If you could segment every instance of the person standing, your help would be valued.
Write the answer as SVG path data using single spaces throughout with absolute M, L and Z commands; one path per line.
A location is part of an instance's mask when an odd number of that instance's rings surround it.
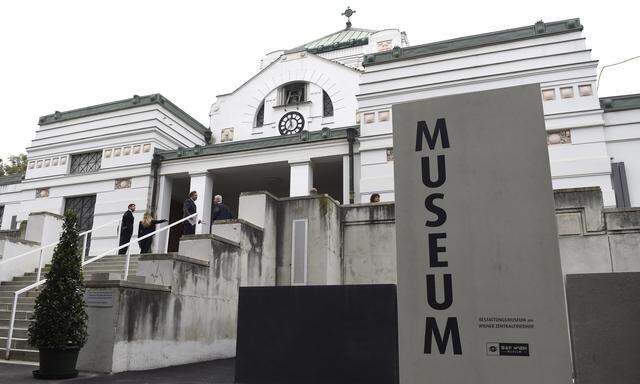
M 188 198 L 185 201 L 183 205 L 183 219 L 197 212 L 197 208 L 194 202 L 197 200 L 198 196 L 196 191 L 191 191 Z M 201 221 L 196 219 L 197 215 L 183 222 L 183 235 L 191 235 L 195 234 L 195 226 L 197 223 L 201 223 Z
M 213 211 L 212 215 L 211 222 L 212 223 L 217 220 L 226 220 L 233 219 L 233 215 L 230 210 L 222 201 L 222 195 L 215 195 L 213 203 Z
M 133 213 L 136 208 L 136 204 L 130 203 L 127 210 L 123 215 L 120 230 L 119 245 L 121 246 L 130 242 L 133 233 L 134 219 Z M 118 254 L 121 255 L 126 255 L 128 248 L 128 246 L 119 249 Z
M 370 197 L 370 203 L 379 203 L 380 201 L 380 195 L 377 193 L 373 193 Z
M 155 231 L 156 229 L 156 225 L 162 223 L 169 221 L 165 219 L 155 220 L 152 213 L 150 211 L 146 211 L 143 216 L 142 220 L 139 222 L 138 231 L 138 238 L 140 238 Z M 143 254 L 150 253 L 153 237 L 154 236 L 150 236 L 146 238 L 138 241 L 140 248 L 140 253 Z

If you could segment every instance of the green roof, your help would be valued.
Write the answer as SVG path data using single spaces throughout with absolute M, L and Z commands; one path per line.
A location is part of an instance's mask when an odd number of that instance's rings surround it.
M 606 112 L 611 112 L 625 110 L 636 109 L 640 109 L 640 94 L 632 94 L 628 95 L 624 95 L 600 98 L 600 104 L 602 109 Z
M 501 44 L 509 42 L 551 35 L 580 31 L 584 28 L 580 23 L 579 18 L 546 23 L 539 21 L 533 25 L 517 28 L 458 38 L 432 43 L 401 48 L 397 47 L 390 51 L 364 55 L 363 64 L 365 67 L 394 61 L 410 59 L 427 56 L 497 44 Z
M 142 106 L 155 104 L 160 105 L 176 116 L 207 137 L 210 137 L 210 130 L 159 93 L 143 96 L 134 95 L 132 98 L 101 104 L 63 112 L 57 111 L 52 114 L 39 117 L 39 125 L 43 125 L 105 113 L 123 110 Z
M 298 51 L 305 50 L 312 53 L 320 53 L 368 44 L 368 37 L 377 31 L 357 28 L 347 28 L 317 39 L 295 48 L 289 51 Z
M 13 184 L 17 184 L 22 182 L 24 175 L 23 173 L 19 173 L 17 174 L 0 176 L 0 186 Z
M 287 146 L 332 140 L 343 139 L 347 139 L 349 130 L 354 130 L 356 137 L 359 131 L 357 126 L 349 126 L 351 127 L 333 128 L 335 129 L 324 128 L 318 131 L 304 131 L 295 135 L 277 136 L 223 143 L 172 150 L 156 150 L 155 155 L 163 161 L 201 156 L 216 155 Z

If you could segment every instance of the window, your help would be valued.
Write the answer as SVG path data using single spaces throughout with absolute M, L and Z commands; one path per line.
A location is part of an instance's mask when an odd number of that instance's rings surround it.
M 563 99 L 568 98 L 573 98 L 574 96 L 574 94 L 573 87 L 563 87 L 561 88 L 560 89 L 560 94 Z
M 580 96 L 590 96 L 594 93 L 592 91 L 592 87 L 590 84 L 586 84 L 584 85 L 579 85 L 579 92 Z
M 71 155 L 70 172 L 71 174 L 95 172 L 99 170 L 101 165 L 102 152 L 100 150 L 95 152 L 91 152 Z
M 288 84 L 282 87 L 281 98 L 281 105 L 287 105 L 298 104 L 306 101 L 306 83 L 298 82 Z
M 259 107 L 256 116 L 255 127 L 262 127 L 264 124 L 264 101 Z
M 556 98 L 555 93 L 555 89 L 544 89 L 546 90 L 542 90 L 542 92 L 543 100 L 546 101 L 554 100 Z
M 335 115 L 334 114 L 333 105 L 330 97 L 327 93 L 327 92 L 323 90 L 323 117 L 327 117 Z

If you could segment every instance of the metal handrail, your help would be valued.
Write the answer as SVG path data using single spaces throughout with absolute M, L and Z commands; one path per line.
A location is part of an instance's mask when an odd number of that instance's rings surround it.
M 154 231 L 148 234 L 102 253 L 88 260 L 83 260 L 81 266 L 83 267 L 104 257 L 112 254 L 112 252 L 117 251 L 127 246 L 124 280 L 127 280 L 130 261 L 130 245 L 141 240 L 148 238 L 156 234 L 166 230 L 178 224 L 197 216 L 199 214 L 195 213 L 193 214 Z M 18 296 L 23 293 L 38 287 L 46 282 L 46 278 L 41 280 L 38 280 L 34 283 L 15 292 L 14 295 L 11 318 L 9 324 L 9 328 L 7 340 L 6 353 L 5 357 L 8 361 L 10 355 L 12 336 L 14 328 L 15 318 L 17 306 Z
M 8 259 L 0 261 L 0 267 L 5 264 L 22 258 L 33 253 L 39 252 L 39 257 L 36 282 L 40 280 L 42 268 L 43 258 L 43 251 L 47 249 L 57 245 L 60 241 L 59 239 L 57 242 L 48 244 L 32 250 L 28 251 L 24 253 Z M 89 234 L 97 230 L 121 221 L 118 219 L 116 220 L 110 221 L 99 226 L 83 232 L 79 233 L 79 237 L 83 237 L 82 261 L 84 258 L 86 253 L 87 239 Z

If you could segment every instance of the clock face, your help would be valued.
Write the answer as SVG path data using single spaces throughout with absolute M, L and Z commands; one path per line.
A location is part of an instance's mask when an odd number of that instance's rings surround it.
M 303 116 L 297 112 L 288 112 L 280 119 L 279 126 L 279 131 L 281 135 L 285 135 L 294 134 L 298 133 L 303 130 L 305 121 Z

